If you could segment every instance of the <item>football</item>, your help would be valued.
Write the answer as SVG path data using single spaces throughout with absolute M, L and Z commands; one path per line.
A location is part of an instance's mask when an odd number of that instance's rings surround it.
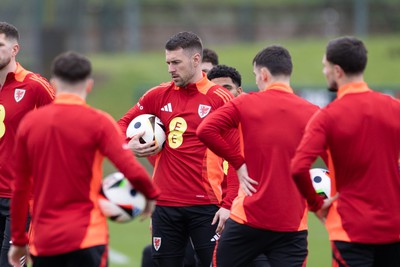
M 330 179 L 328 170 L 321 168 L 312 168 L 314 169 L 310 169 L 310 174 L 313 186 L 318 194 L 322 195 L 325 199 L 326 198 L 330 197 L 331 193 L 331 179 Z
M 165 128 L 163 124 L 160 119 L 156 116 L 151 114 L 142 114 L 133 119 L 128 126 L 126 131 L 126 135 L 129 139 L 136 135 L 140 132 L 145 131 L 144 135 L 139 139 L 140 143 L 144 144 L 153 141 L 155 141 L 158 146 L 158 152 L 161 150 L 166 139 Z
M 113 221 L 118 222 L 127 222 L 132 220 L 143 212 L 146 205 L 146 198 L 141 193 L 136 191 L 122 173 L 116 172 L 105 177 L 103 181 L 99 196 L 99 205 L 101 210 L 104 215 Z

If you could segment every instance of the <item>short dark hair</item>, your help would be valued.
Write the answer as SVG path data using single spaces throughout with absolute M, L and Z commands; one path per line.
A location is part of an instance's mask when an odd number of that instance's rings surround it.
M 57 56 L 54 60 L 52 64 L 52 75 L 57 78 L 61 79 L 63 81 L 70 83 L 75 83 L 83 81 L 87 79 L 91 74 L 92 69 L 90 60 L 82 55 L 72 51 L 68 51 L 61 54 Z
M 343 71 L 347 74 L 361 74 L 365 70 L 367 62 L 367 50 L 365 46 L 362 41 L 354 37 L 345 36 L 331 40 L 328 44 L 326 50 L 326 58 L 328 62 L 332 63 L 341 67 Z
M 219 63 L 218 57 L 217 53 L 213 50 L 206 48 L 205 49 L 204 47 L 203 52 L 202 62 L 209 62 L 214 66 L 218 65 Z
M 211 80 L 216 78 L 227 77 L 231 78 L 232 82 L 237 86 L 240 87 L 241 85 L 241 76 L 240 74 L 235 68 L 224 65 L 217 65 L 213 67 L 207 74 L 208 79 Z
M 194 51 L 198 53 L 202 56 L 202 42 L 199 36 L 194 33 L 190 32 L 179 32 L 171 37 L 167 42 L 165 46 L 166 51 L 167 50 L 172 51 L 176 50 L 180 48 L 185 49 L 191 49 Z
M 272 75 L 281 75 L 290 76 L 292 72 L 293 67 L 291 57 L 289 51 L 285 48 L 281 46 L 275 45 L 267 47 L 262 50 L 254 57 L 253 62 L 256 66 L 261 67 L 266 67 Z
M 19 41 L 19 34 L 18 29 L 14 26 L 6 22 L 0 22 L 0 34 L 5 34 L 6 38 L 13 39 L 17 41 Z

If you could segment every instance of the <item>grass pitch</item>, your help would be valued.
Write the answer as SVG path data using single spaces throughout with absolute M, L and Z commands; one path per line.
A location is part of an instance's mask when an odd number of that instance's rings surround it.
M 109 112 L 115 119 L 119 119 L 127 110 L 135 104 L 140 96 L 148 89 L 170 79 L 164 57 L 164 44 L 160 44 L 160 51 L 145 53 L 91 55 L 94 70 L 95 82 L 95 87 L 88 99 L 88 103 L 93 106 Z M 297 88 L 304 86 L 315 88 L 325 88 L 325 80 L 322 74 L 322 58 L 328 39 L 320 39 L 284 40 L 267 40 L 262 42 L 247 44 L 245 43 L 221 47 L 217 46 L 211 47 L 219 54 L 220 62 L 237 68 L 242 75 L 245 91 L 256 91 L 252 69 L 252 59 L 259 50 L 271 44 L 280 44 L 288 48 L 292 56 L 294 68 L 292 79 L 292 87 Z M 400 64 L 400 35 L 395 36 L 379 36 L 365 39 L 369 58 L 365 78 L 372 88 L 382 90 L 386 88 L 395 89 L 400 89 L 400 80 L 398 72 Z M 142 248 L 151 242 L 151 240 L 148 221 L 140 222 L 137 218 L 134 222 L 123 224 L 110 223 L 110 245 L 113 252 L 111 256 L 111 267 L 140 267 Z M 322 225 L 313 214 L 309 214 L 309 249 L 308 266 L 315 267 L 331 266 L 330 249 L 326 231 Z M 107 161 L 104 165 L 104 173 L 107 174 L 115 170 Z M 150 169 L 146 161 L 142 161 L 146 166 Z

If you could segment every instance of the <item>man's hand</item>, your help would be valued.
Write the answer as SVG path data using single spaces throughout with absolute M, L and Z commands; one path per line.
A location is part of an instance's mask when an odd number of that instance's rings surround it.
M 11 245 L 11 246 L 8 253 L 8 260 L 11 265 L 15 267 L 23 267 L 25 263 L 26 259 L 29 259 L 29 255 L 28 251 L 27 246 L 19 246 Z
M 147 199 L 146 201 L 146 205 L 144 210 L 140 216 L 141 216 L 141 220 L 139 221 L 143 221 L 148 218 L 151 218 L 151 216 L 155 208 L 155 204 L 156 202 L 155 200 L 151 200 Z
M 216 213 L 211 224 L 214 225 L 218 220 L 218 223 L 216 231 L 217 234 L 221 235 L 222 232 L 224 228 L 226 220 L 228 219 L 230 214 L 230 210 L 221 207 Z
M 156 154 L 157 150 L 158 150 L 158 146 L 155 141 L 154 141 L 147 143 L 141 144 L 140 142 L 140 138 L 144 135 L 145 131 L 143 131 L 132 137 L 133 138 L 129 141 L 128 146 L 133 153 L 138 157 L 147 157 Z
M 324 202 L 321 208 L 317 211 L 315 213 L 319 220 L 324 224 L 325 224 L 327 215 L 329 211 L 330 207 L 334 201 L 336 201 L 339 196 L 338 192 L 336 195 L 330 198 L 324 199 Z
M 258 185 L 258 182 L 250 178 L 248 175 L 247 167 L 245 163 L 237 170 L 237 173 L 240 184 L 241 189 L 242 188 L 246 195 L 250 196 L 257 191 L 253 185 Z

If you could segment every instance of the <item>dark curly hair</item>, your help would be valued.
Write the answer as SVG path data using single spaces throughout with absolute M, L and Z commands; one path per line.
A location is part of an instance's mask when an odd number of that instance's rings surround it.
M 235 68 L 224 65 L 216 65 L 218 66 L 214 66 L 207 74 L 208 79 L 211 80 L 216 78 L 225 77 L 230 77 L 235 85 L 239 87 L 241 86 L 241 76 L 240 74 Z

